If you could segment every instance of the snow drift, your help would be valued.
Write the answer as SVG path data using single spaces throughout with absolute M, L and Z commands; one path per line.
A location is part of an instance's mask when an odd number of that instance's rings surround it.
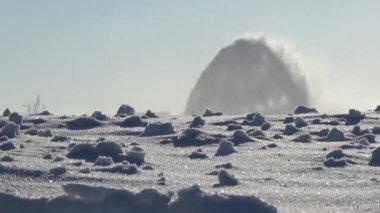
M 201 75 L 191 93 L 186 107 L 185 114 L 200 114 L 207 108 L 215 110 L 220 110 L 228 114 L 240 114 L 259 111 L 263 113 L 270 114 L 290 113 L 298 105 L 305 105 L 309 104 L 309 93 L 305 78 L 301 73 L 298 65 L 295 59 L 290 58 L 286 53 L 286 49 L 277 50 L 264 36 L 257 38 L 241 38 L 236 40 L 230 45 L 220 50 L 216 56 Z
M 146 189 L 140 192 L 136 193 L 130 191 L 99 187 L 94 187 L 78 184 L 68 184 L 63 186 L 64 190 L 66 194 L 52 199 L 42 198 L 35 199 L 31 198 L 23 198 L 8 194 L 0 193 L 0 206 L 2 206 L 2 212 L 6 213 L 15 212 L 50 212 L 48 213 L 59 212 L 112 212 L 116 213 L 120 212 L 142 212 L 140 213 L 151 212 L 171 213 L 178 212 L 208 212 L 212 213 L 237 212 L 269 212 L 267 213 L 277 212 L 276 208 L 254 196 L 246 196 L 215 194 L 208 194 L 201 190 L 198 185 L 178 191 L 176 200 L 172 201 L 172 194 L 162 194 L 154 189 Z

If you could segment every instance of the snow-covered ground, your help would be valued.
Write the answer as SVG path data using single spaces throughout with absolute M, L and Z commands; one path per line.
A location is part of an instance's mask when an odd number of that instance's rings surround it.
M 107 206 L 109 212 L 232 212 L 272 212 L 330 212 L 380 212 L 380 169 L 377 165 L 378 152 L 372 153 L 378 145 L 375 138 L 380 132 L 375 126 L 380 126 L 380 113 L 369 111 L 362 113 L 353 110 L 349 113 L 330 115 L 315 113 L 288 115 L 219 115 L 198 117 L 191 129 L 192 116 L 138 116 L 109 116 L 97 121 L 90 117 L 46 115 L 24 116 L 17 135 L 12 139 L 12 129 L 8 117 L 0 117 L 0 133 L 11 138 L 0 137 L 0 206 L 1 212 L 77 212 L 103 212 Z M 222 142 L 224 151 L 215 156 Z M 225 140 L 233 142 L 232 148 Z

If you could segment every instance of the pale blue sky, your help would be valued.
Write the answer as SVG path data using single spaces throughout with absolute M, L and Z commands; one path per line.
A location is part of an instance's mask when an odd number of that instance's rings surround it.
M 316 90 L 315 106 L 324 110 L 346 110 L 349 106 L 367 110 L 380 103 L 379 92 L 380 63 L 379 59 L 380 41 L 379 13 L 380 1 L 362 1 L 352 0 L 342 1 L 320 0 L 267 1 L 224 0 L 168 1 L 88 0 L 32 0 L 0 0 L 0 72 L 1 80 L 0 111 L 10 106 L 11 110 L 23 111 L 22 105 L 27 101 L 33 100 L 38 91 L 50 111 L 57 114 L 75 114 L 90 113 L 95 110 L 102 110 L 110 114 L 115 113 L 119 105 L 125 103 L 130 104 L 140 111 L 151 109 L 155 111 L 170 111 L 175 114 L 182 113 L 191 90 L 203 69 L 212 59 L 220 48 L 231 43 L 235 37 L 248 32 L 264 32 L 277 37 L 291 39 L 296 45 L 298 50 L 307 60 L 309 70 L 305 71 L 312 82 L 319 82 Z

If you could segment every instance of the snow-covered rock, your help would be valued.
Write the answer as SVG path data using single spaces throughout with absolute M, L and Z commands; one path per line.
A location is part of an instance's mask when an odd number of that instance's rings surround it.
M 300 117 L 297 117 L 294 119 L 295 125 L 298 129 L 299 128 L 305 127 L 309 125 L 304 119 Z
M 297 142 L 308 143 L 312 142 L 312 138 L 311 135 L 306 133 L 307 134 L 302 134 L 296 137 L 293 141 Z
M 89 161 L 95 161 L 99 155 L 99 153 L 95 146 L 91 144 L 84 143 L 82 144 L 78 144 L 73 147 L 69 152 L 67 155 L 68 158 L 79 159 L 81 159 Z
M 218 174 L 219 186 L 234 186 L 239 184 L 239 182 L 237 178 L 232 174 L 223 169 L 221 170 L 220 170 Z
M 299 114 L 314 113 L 318 113 L 318 111 L 314 108 L 309 107 L 301 105 L 299 106 L 297 106 L 294 112 L 294 114 Z
M 220 116 L 224 114 L 221 112 L 214 112 L 207 108 L 203 114 L 204 117 L 215 116 Z
M 367 139 L 369 143 L 376 143 L 376 135 L 371 133 L 368 133 L 363 135 L 358 139 L 365 138 Z
M 189 156 L 190 159 L 203 159 L 208 158 L 207 154 L 202 151 L 202 149 L 198 149 L 197 151 L 193 151 Z
M 380 147 L 378 147 L 372 151 L 372 155 L 370 160 L 369 163 L 370 166 L 380 166 Z
M 57 175 L 56 176 L 65 174 L 67 171 L 67 169 L 63 166 L 59 167 L 57 167 L 50 169 L 50 173 L 53 175 Z
M 99 157 L 95 160 L 94 165 L 99 166 L 109 166 L 114 164 L 112 157 L 98 156 Z
M 6 108 L 3 112 L 3 116 L 6 117 L 8 117 L 11 113 L 12 112 L 8 109 L 10 108 Z
M 147 124 L 147 122 L 143 121 L 140 116 L 131 116 L 127 118 L 126 119 L 118 125 L 121 127 L 130 127 L 128 128 L 135 127 L 145 127 Z
M 325 167 L 346 167 L 347 165 L 347 163 L 345 159 L 339 159 L 329 158 L 323 163 Z
M 17 124 L 21 125 L 21 124 L 23 120 L 23 116 L 21 115 L 17 112 L 14 112 L 10 114 L 9 117 L 9 121 L 14 123 Z
M 19 133 L 20 127 L 19 125 L 12 122 L 9 123 L 0 129 L 0 136 L 7 136 L 9 138 L 15 138 Z
M 49 129 L 39 129 L 37 132 L 37 136 L 42 137 L 52 137 L 53 135 L 51 130 Z
M 364 117 L 365 119 L 365 115 L 360 112 L 359 110 L 351 109 L 350 109 L 348 114 L 346 116 L 346 125 L 355 125 L 359 123 Z
M 108 120 L 108 116 L 105 114 L 104 114 L 100 111 L 94 111 L 91 116 L 91 117 L 97 119 L 95 120 L 104 121 Z
M 283 132 L 284 135 L 291 135 L 295 134 L 295 133 L 300 131 L 299 129 L 294 126 L 290 124 L 287 124 L 285 127 L 284 131 Z
M 139 165 L 144 163 L 145 161 L 145 154 L 144 150 L 140 147 L 134 146 L 131 151 L 127 152 L 125 159 L 130 163 Z
M 236 144 L 238 144 L 248 142 L 253 142 L 254 140 L 243 130 L 236 130 L 233 134 L 231 140 L 233 142 Z
M 328 140 L 326 141 L 345 141 L 346 139 L 345 135 L 342 131 L 337 129 L 338 128 L 332 128 L 329 132 L 326 139 Z
M 164 123 L 159 122 L 157 123 L 152 123 L 145 127 L 145 128 L 141 135 L 143 137 L 157 136 L 164 135 L 175 134 L 175 131 L 173 126 L 172 123 L 168 122 Z
M 123 104 L 118 108 L 117 114 L 116 112 L 116 116 L 122 116 L 120 117 L 126 116 L 130 116 L 135 114 L 135 109 L 129 105 Z
M 98 127 L 102 125 L 102 123 L 96 119 L 91 117 L 87 117 L 86 116 L 82 117 L 76 118 L 70 121 L 66 122 L 67 126 L 70 130 L 84 130 L 93 128 Z
M 215 156 L 225 156 L 230 154 L 236 152 L 234 148 L 234 144 L 232 142 L 225 140 L 221 140 L 219 144 L 219 146 L 216 152 Z
M 95 147 L 98 153 L 98 155 L 103 156 L 112 157 L 114 161 L 118 162 L 119 160 L 120 162 L 120 155 L 124 154 L 124 153 L 121 146 L 117 143 L 112 141 L 100 141 Z
M 190 125 L 190 128 L 197 128 L 201 127 L 205 125 L 205 120 L 200 116 L 195 116 Z
M 174 140 L 174 146 L 182 147 L 189 146 L 199 146 L 206 145 L 219 142 L 219 139 L 214 136 L 201 131 L 198 129 L 191 128 L 187 129 L 180 135 Z
M 330 158 L 339 159 L 344 158 L 342 157 L 348 156 L 342 151 L 344 150 L 339 149 L 337 149 L 332 151 L 326 155 L 326 159 Z

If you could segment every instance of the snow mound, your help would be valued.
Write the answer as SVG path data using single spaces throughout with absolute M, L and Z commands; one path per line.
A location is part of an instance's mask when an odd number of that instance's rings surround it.
M 190 159 L 204 159 L 208 158 L 207 154 L 202 151 L 202 149 L 198 149 L 197 151 L 193 151 L 189 156 Z
M 378 126 L 374 126 L 372 130 L 372 133 L 376 134 L 380 134 L 380 127 Z
M 219 142 L 218 138 L 212 135 L 203 132 L 198 129 L 190 128 L 188 129 L 187 129 L 180 135 L 174 140 L 174 146 L 182 147 L 189 146 L 200 146 Z
M 51 130 L 49 129 L 39 129 L 37 132 L 37 136 L 42 137 L 52 137 L 53 135 Z
M 312 138 L 310 134 L 302 134 L 300 135 L 293 140 L 293 141 L 297 142 L 308 143 L 312 142 Z
M 294 119 L 295 125 L 298 129 L 299 128 L 305 127 L 309 125 L 308 122 L 306 122 L 303 118 L 299 117 L 297 117 Z
M 68 136 L 56 135 L 50 140 L 53 142 L 64 142 L 70 140 L 70 138 Z
M 99 157 L 95 160 L 94 165 L 101 166 L 109 166 L 114 164 L 112 157 L 98 156 Z
M 121 155 L 125 154 L 124 153 L 121 146 L 117 143 L 112 141 L 100 141 L 95 147 L 95 148 L 98 152 L 98 155 L 103 156 L 112 157 L 112 158 L 115 162 L 119 162 L 120 160 Z
M 127 152 L 125 159 L 129 162 L 133 164 L 135 164 L 139 165 L 144 163 L 145 161 L 145 154 L 144 150 L 140 147 L 133 147 L 131 151 Z
M 0 120 L 0 128 L 1 128 L 8 124 L 9 122 L 5 120 Z
M 0 143 L 4 142 L 9 141 L 9 137 L 5 136 L 0 136 Z
M 78 159 L 82 159 L 88 161 L 95 161 L 99 155 L 98 151 L 95 147 L 95 146 L 91 144 L 84 143 L 82 144 L 78 144 L 73 147 L 69 152 L 67 155 L 68 158 Z
M 226 140 L 221 140 L 219 144 L 219 146 L 216 152 L 215 156 L 225 156 L 233 153 L 236 152 L 233 146 L 235 145 L 231 142 Z
M 95 120 L 104 121 L 108 120 L 108 116 L 105 114 L 104 114 L 100 111 L 94 111 L 91 116 L 91 117 L 97 119 Z
M 175 134 L 175 131 L 173 126 L 172 123 L 168 122 L 164 123 L 159 122 L 157 123 L 152 123 L 145 127 L 145 128 L 141 135 L 143 137 L 157 136 L 164 135 Z
M 121 127 L 129 128 L 134 127 L 145 127 L 147 124 L 147 122 L 143 121 L 140 116 L 131 116 L 127 118 L 126 119 L 118 125 Z
M 239 144 L 247 142 L 253 142 L 254 140 L 243 130 L 236 130 L 233 134 L 231 138 L 231 141 L 235 143 L 235 144 Z
M 234 186 L 239 184 L 239 181 L 235 178 L 233 174 L 231 174 L 225 170 L 223 169 L 219 171 L 218 176 L 219 184 L 214 185 L 215 187 L 228 186 Z
M 144 117 L 149 118 L 157 118 L 160 116 L 158 116 L 153 112 L 151 110 L 147 110 L 144 116 Z
M 370 160 L 369 163 L 370 166 L 380 166 L 380 147 L 378 147 L 372 151 L 372 155 Z
M 290 116 L 287 117 L 286 116 L 283 122 L 284 124 L 288 124 L 294 122 L 294 117 Z
M 346 139 L 345 134 L 341 131 L 336 128 L 332 128 L 329 132 L 326 139 L 328 140 L 326 141 L 345 141 Z
M 227 129 L 227 131 L 232 131 L 236 130 L 243 129 L 243 127 L 241 125 L 237 124 L 228 124 Z
M 370 145 L 370 142 L 365 138 L 360 138 L 358 142 L 360 144 L 358 145 L 366 146 Z
M 369 143 L 376 143 L 376 135 L 374 134 L 369 133 L 362 135 L 359 139 L 359 140 L 363 138 L 366 138 L 367 139 Z
M 7 136 L 9 138 L 15 138 L 19 133 L 20 127 L 19 125 L 12 122 L 9 123 L 0 129 L 0 136 Z
M 205 112 L 203 114 L 204 117 L 216 116 L 220 116 L 224 114 L 221 112 L 214 112 L 207 108 L 206 108 Z
M 94 118 L 90 117 L 80 117 L 67 122 L 66 123 L 68 127 L 68 129 L 73 130 L 84 130 L 93 128 L 98 127 L 102 125 L 102 123 Z
M 299 129 L 294 126 L 290 124 L 287 124 L 285 127 L 284 131 L 283 132 L 284 135 L 291 135 L 295 134 L 295 133 L 300 131 Z
M 0 158 L 0 161 L 3 162 L 10 162 L 14 161 L 14 158 L 8 155 L 4 155 L 4 156 Z
M 325 167 L 346 167 L 347 165 L 347 164 L 346 160 L 342 159 L 329 158 L 323 163 Z
M 340 149 L 336 149 L 338 150 L 334 150 L 329 153 L 326 155 L 326 159 L 330 158 L 339 159 L 344 158 L 342 157 L 348 156 Z
M 16 112 L 14 112 L 10 114 L 9 117 L 9 121 L 12 122 L 16 123 L 17 124 L 21 125 L 21 124 L 23 120 L 23 116 Z
M 195 116 L 190 125 L 190 128 L 199 128 L 205 125 L 205 120 L 200 116 Z
M 129 105 L 123 104 L 118 108 L 118 110 L 116 114 L 116 116 L 124 117 L 126 116 L 130 116 L 135 114 L 135 109 Z
M 67 171 L 68 170 L 64 167 L 62 166 L 60 167 L 56 167 L 49 170 L 49 171 L 52 175 L 56 175 L 56 176 L 65 174 Z
M 380 105 L 376 106 L 377 107 L 373 110 L 376 112 L 380 112 Z
M 8 109 L 10 108 L 6 108 L 3 112 L 3 117 L 8 117 L 11 113 L 12 112 Z
M 309 107 L 301 105 L 302 106 L 297 106 L 294 112 L 294 114 L 299 114 L 314 113 L 318 113 L 318 111 L 314 108 Z
M 357 125 L 355 126 L 354 127 L 351 132 L 355 135 L 357 136 L 361 136 L 370 132 L 368 129 L 361 129 L 361 127 Z
M 360 112 L 359 110 L 351 109 L 350 109 L 348 114 L 344 117 L 346 117 L 346 125 L 354 125 L 358 124 L 361 120 L 365 118 L 365 115 Z

